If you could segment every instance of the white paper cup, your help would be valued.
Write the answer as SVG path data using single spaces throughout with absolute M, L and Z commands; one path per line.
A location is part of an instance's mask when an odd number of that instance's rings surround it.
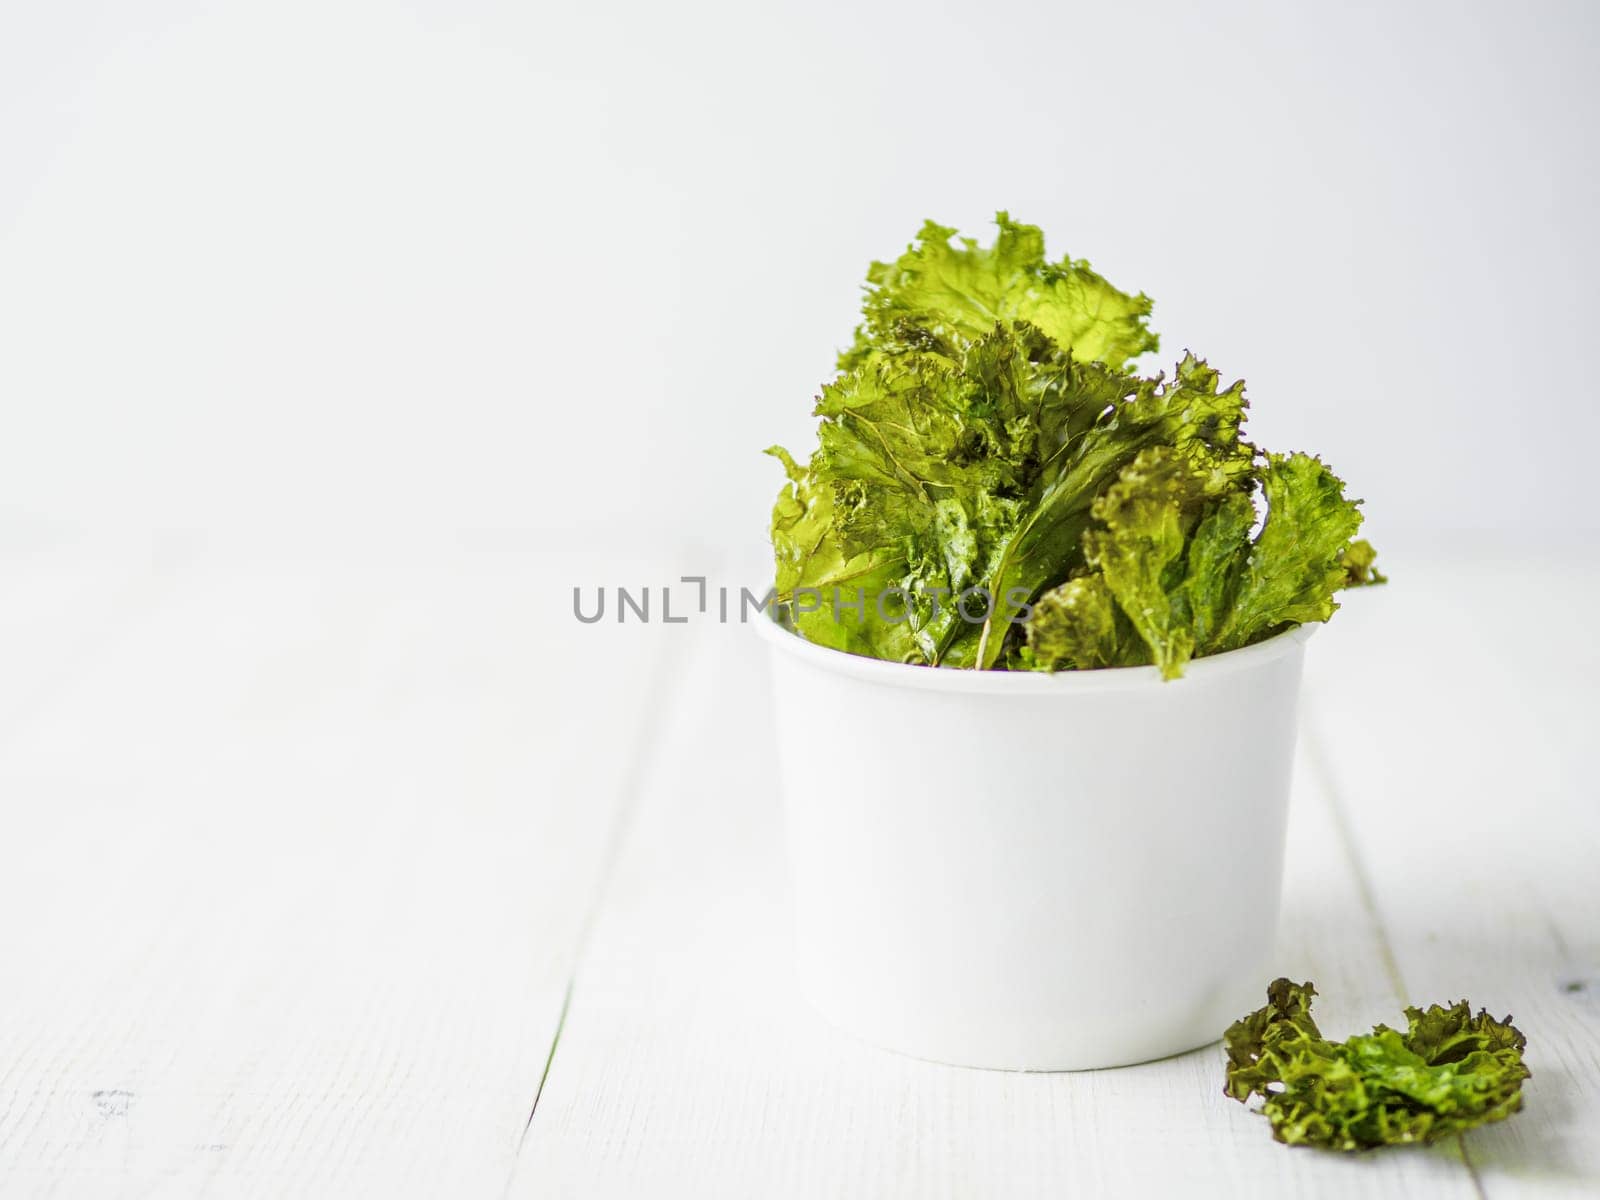
M 806 997 L 830 1022 L 884 1048 L 945 1063 L 1015 1070 L 1071 1070 L 1129 1065 L 1215 1042 L 1230 1022 L 1259 1004 L 1276 928 L 1305 626 L 1238 651 L 1190 662 L 1182 679 L 1164 683 L 1153 666 L 1050 674 L 926 668 L 862 658 L 811 644 L 762 616 L 753 623 L 771 647 L 780 766 L 795 903 L 799 979 Z

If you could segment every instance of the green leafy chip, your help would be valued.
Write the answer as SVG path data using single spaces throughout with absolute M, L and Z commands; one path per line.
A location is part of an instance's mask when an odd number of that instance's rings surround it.
M 1405 1009 L 1409 1027 L 1401 1032 L 1383 1025 L 1339 1043 L 1323 1037 L 1310 1014 L 1313 986 L 1280 978 L 1269 985 L 1267 1005 L 1236 1022 L 1226 1031 L 1226 1094 L 1242 1102 L 1259 1095 L 1275 1138 L 1282 1143 L 1346 1151 L 1434 1140 L 1510 1116 L 1522 1107 L 1522 1083 L 1531 1076 L 1523 1060 L 1526 1038 L 1507 1018 L 1498 1021 L 1481 1010 L 1474 1016 L 1468 1003 Z
M 999 213 L 994 244 L 986 248 L 930 221 L 900 259 L 872 265 L 856 338 L 817 400 L 818 446 L 804 465 L 776 447 L 788 477 L 771 519 L 778 593 L 796 629 L 810 640 L 852 653 L 926 665 L 1047 670 L 1154 664 L 1170 679 L 1194 656 L 1224 652 L 1332 614 L 1339 588 L 1382 582 L 1370 544 L 1355 539 L 1361 515 L 1337 478 L 1314 457 L 1264 454 L 1241 436 L 1247 408 L 1242 381 L 1227 384 L 1209 364 L 1187 353 L 1169 376 L 1135 374 L 1136 359 L 1159 346 L 1148 326 L 1149 298 L 1119 290 L 1082 260 L 1047 258 L 1041 230 Z

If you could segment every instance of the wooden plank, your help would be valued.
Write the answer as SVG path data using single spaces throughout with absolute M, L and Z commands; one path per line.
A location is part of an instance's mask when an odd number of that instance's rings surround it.
M 183 570 L 168 597 L 0 744 L 0 786 L 10 817 L 0 856 L 0 1120 L 0 1193 L 21 1196 L 496 1195 L 504 1188 L 557 1027 L 577 941 L 609 848 L 641 734 L 668 687 L 660 673 L 673 629 L 580 625 L 570 616 L 571 586 L 657 575 L 627 562 L 546 552 L 455 554 L 422 562 L 216 561 Z
M 796 998 L 792 989 L 766 669 L 749 630 L 720 627 L 696 657 L 580 971 L 564 1030 L 513 1181 L 512 1196 L 884 1197 L 1051 1196 L 1472 1196 L 1473 1183 L 1453 1146 L 1381 1159 L 1322 1155 L 1273 1144 L 1265 1120 L 1222 1096 L 1221 1052 L 1215 1047 L 1137 1068 L 1067 1075 L 1014 1074 L 945 1067 L 882 1053 L 822 1025 Z M 1325 796 L 1311 774 L 1297 779 L 1279 970 L 1318 982 L 1327 994 L 1323 1015 L 1334 1027 L 1394 1010 L 1396 1002 L 1379 941 Z
M 1469 561 L 1416 556 L 1399 564 L 1392 588 L 1356 597 L 1317 640 L 1310 719 L 1330 751 L 1325 765 L 1364 863 L 1409 1001 L 1423 1004 L 1465 998 L 1502 1016 L 1510 1012 L 1530 1039 L 1525 1111 L 1504 1124 L 1471 1133 L 1466 1147 L 1487 1196 L 1600 1196 L 1600 882 L 1600 801 L 1586 751 L 1593 742 L 1600 660 L 1592 613 L 1600 572 L 1593 556 L 1558 561 L 1479 554 Z

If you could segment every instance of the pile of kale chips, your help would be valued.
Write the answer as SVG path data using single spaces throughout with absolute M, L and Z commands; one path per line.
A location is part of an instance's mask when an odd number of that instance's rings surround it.
M 797 631 L 813 642 L 859 655 L 924 665 L 1049 671 L 1154 664 L 1170 679 L 1192 658 L 1232 650 L 1333 614 L 1337 589 L 1380 581 L 1371 545 L 1355 538 L 1362 517 L 1339 479 L 1313 456 L 1266 454 L 1241 436 L 1246 407 L 1242 381 L 1223 387 L 1218 371 L 1187 354 L 1170 377 L 1133 374 L 1133 361 L 1159 344 L 1147 325 L 1150 300 L 1119 291 L 1081 260 L 1047 261 L 1041 231 L 998 214 L 996 243 L 988 249 L 930 222 L 898 261 L 871 265 L 862 323 L 817 402 L 819 445 L 805 466 L 774 446 L 790 478 L 776 502 L 772 524 L 778 602 Z

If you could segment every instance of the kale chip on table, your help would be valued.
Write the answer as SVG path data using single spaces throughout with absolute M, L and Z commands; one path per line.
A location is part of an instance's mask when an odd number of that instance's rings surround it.
M 1239 1020 L 1226 1031 L 1226 1094 L 1242 1102 L 1259 1095 L 1276 1141 L 1347 1151 L 1387 1145 L 1429 1141 L 1508 1117 L 1522 1107 L 1522 1083 L 1531 1076 L 1522 1059 L 1527 1040 L 1508 1017 L 1501 1022 L 1482 1010 L 1474 1016 L 1465 1000 L 1447 1007 L 1406 1008 L 1408 1027 L 1403 1033 L 1380 1024 L 1370 1033 L 1335 1042 L 1324 1037 L 1309 1013 L 1315 987 L 1281 978 L 1269 985 L 1267 1005 Z

